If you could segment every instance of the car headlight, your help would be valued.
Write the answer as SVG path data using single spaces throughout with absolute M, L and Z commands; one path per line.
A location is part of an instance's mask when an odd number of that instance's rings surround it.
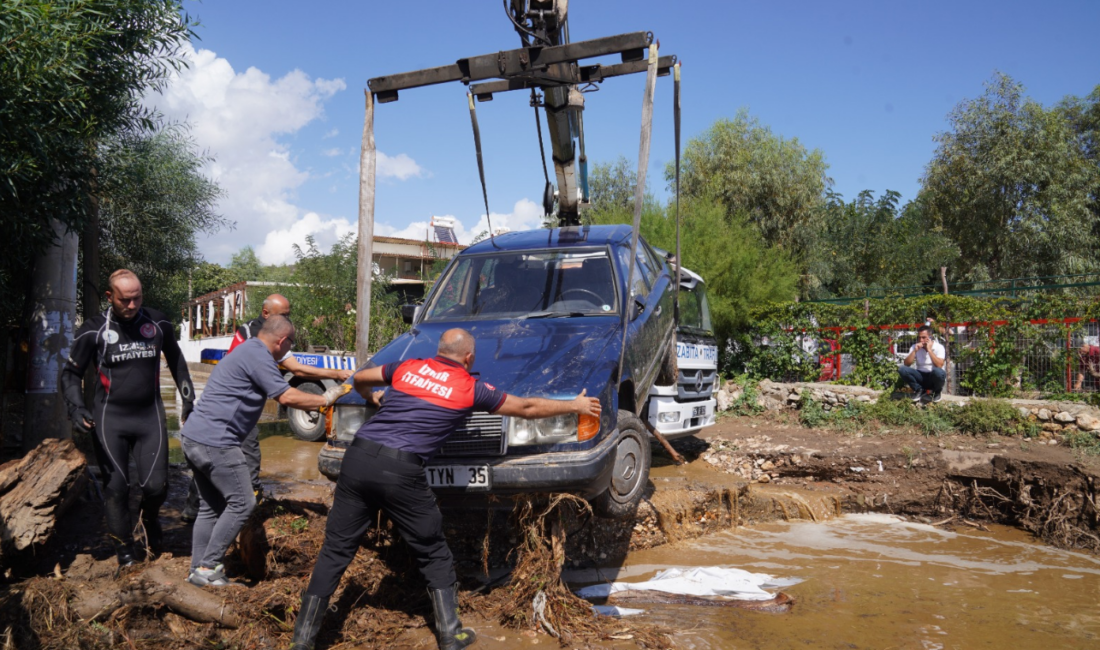
M 507 417 L 505 427 L 509 446 L 540 445 L 584 441 L 593 437 L 599 432 L 599 418 L 587 415 L 565 414 L 547 418 L 529 419 L 514 417 Z
M 344 441 L 351 441 L 359 429 L 366 420 L 376 410 L 361 406 L 345 406 L 337 405 L 332 409 L 330 417 L 333 418 L 332 430 L 335 434 L 336 439 Z

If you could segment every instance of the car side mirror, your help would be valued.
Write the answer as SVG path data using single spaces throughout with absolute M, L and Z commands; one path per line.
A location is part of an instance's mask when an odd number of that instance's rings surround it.
M 633 299 L 631 311 L 631 320 L 638 318 L 645 310 L 645 303 L 639 297 L 634 297 Z
M 401 312 L 403 322 L 407 324 L 412 324 L 416 317 L 419 310 L 419 305 L 411 304 L 406 304 L 401 306 L 400 310 Z

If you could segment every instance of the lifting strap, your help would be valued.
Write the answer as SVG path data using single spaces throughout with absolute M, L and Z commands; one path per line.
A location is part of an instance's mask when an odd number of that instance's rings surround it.
M 630 323 L 630 316 L 633 310 L 633 280 L 638 244 L 641 214 L 644 201 L 646 175 L 648 164 L 652 127 L 653 105 L 657 74 L 658 48 L 656 44 L 650 44 L 648 66 L 642 113 L 638 170 L 638 178 L 635 190 L 635 201 L 630 260 L 628 265 L 627 288 L 627 299 L 622 317 L 623 330 L 618 369 L 618 379 L 622 380 L 627 333 Z
M 674 112 L 675 170 L 675 190 L 676 246 L 675 252 L 676 260 L 676 272 L 674 300 L 674 320 L 677 327 L 680 322 L 680 304 L 679 300 L 682 275 L 680 270 L 683 263 L 681 256 L 680 217 L 680 166 L 681 144 L 681 121 L 680 90 L 681 78 L 680 65 L 678 61 L 674 67 Z
M 495 245 L 491 223 L 485 178 L 483 159 L 479 127 L 477 119 L 474 99 L 472 94 L 467 93 L 469 107 L 473 131 L 475 147 L 481 185 L 486 213 L 487 224 L 489 233 L 490 241 Z

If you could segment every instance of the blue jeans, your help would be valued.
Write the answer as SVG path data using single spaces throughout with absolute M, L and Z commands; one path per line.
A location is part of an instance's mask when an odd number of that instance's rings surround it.
M 935 367 L 929 372 L 922 372 L 913 367 L 902 365 L 899 368 L 899 373 L 904 383 L 910 387 L 916 394 L 922 394 L 924 390 L 928 390 L 934 393 L 938 393 L 942 391 L 946 381 L 946 373 L 944 369 Z
M 252 489 L 248 464 L 240 447 L 221 448 L 208 446 L 183 437 L 181 443 L 184 454 L 191 469 L 199 492 L 200 504 L 198 515 L 193 527 L 191 568 L 203 567 L 214 568 L 223 561 L 226 552 L 256 505 L 255 496 Z

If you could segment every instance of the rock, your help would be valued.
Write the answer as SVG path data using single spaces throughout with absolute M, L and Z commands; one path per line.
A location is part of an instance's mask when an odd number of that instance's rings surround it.
M 860 402 L 869 403 L 874 401 L 870 396 L 866 395 L 858 395 L 857 397 L 856 395 L 856 400 Z
M 1018 411 L 1022 419 L 1028 419 L 1031 414 L 1031 410 L 1026 407 L 1019 407 Z
M 728 411 L 731 407 L 733 400 L 727 389 L 723 388 L 716 393 L 716 407 L 719 412 Z
M 761 466 L 760 465 L 761 469 L 766 471 L 771 470 L 775 468 L 775 464 L 771 461 L 765 461 Z
M 1062 426 L 1059 424 L 1051 422 L 1046 422 L 1042 424 L 1042 431 L 1049 431 L 1053 432 L 1062 430 Z
M 1062 411 L 1054 415 L 1054 420 L 1059 423 L 1064 424 L 1074 423 L 1076 419 L 1074 415 L 1066 411 Z
M 761 474 L 757 480 L 758 482 L 763 483 L 770 483 L 771 479 L 769 475 L 767 474 Z
M 792 392 L 787 396 L 787 401 L 793 404 L 800 403 L 802 398 L 801 394 Z
M 1100 419 L 1086 413 L 1080 413 L 1076 419 L 1076 424 L 1079 429 L 1083 431 L 1100 431 Z
M 1037 413 L 1037 416 L 1040 421 L 1046 422 L 1051 419 L 1051 413 L 1048 409 L 1044 408 L 1040 408 Z

